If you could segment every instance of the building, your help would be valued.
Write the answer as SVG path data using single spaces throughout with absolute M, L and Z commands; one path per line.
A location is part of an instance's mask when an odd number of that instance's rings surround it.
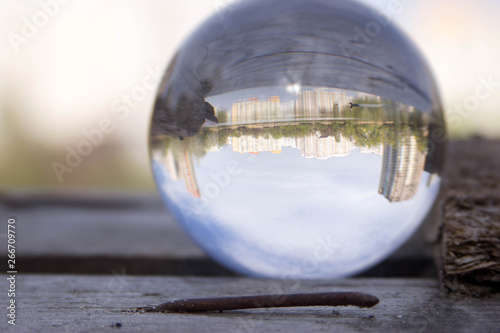
M 178 163 L 180 178 L 185 181 L 186 187 L 189 193 L 195 197 L 199 198 L 201 196 L 200 193 L 195 173 L 193 160 L 192 155 L 188 150 L 186 146 L 180 153 L 178 157 Z
M 181 150 L 175 151 L 171 149 L 163 150 L 158 149 L 153 151 L 153 158 L 165 167 L 169 174 L 171 179 L 175 181 L 180 179 L 184 180 L 188 192 L 195 197 L 200 197 L 200 193 L 194 169 L 194 164 L 192 159 L 192 155 L 188 150 L 188 146 L 184 145 Z
M 303 91 L 295 101 L 295 113 L 298 118 L 310 118 L 314 119 L 323 118 L 333 118 L 342 116 L 344 110 L 349 104 L 351 97 L 346 91 L 316 88 L 311 91 Z
M 301 156 L 308 158 L 325 159 L 333 157 L 341 157 L 348 156 L 351 152 L 357 148 L 354 141 L 341 136 L 339 140 L 332 136 L 322 136 L 318 133 L 300 137 L 295 138 L 291 137 L 285 137 L 278 139 L 270 137 L 265 138 L 261 136 L 245 135 L 238 137 L 230 137 L 228 141 L 233 151 L 241 153 L 279 152 L 285 147 L 295 148 L 301 150 Z M 379 151 L 383 151 L 381 147 L 363 151 L 363 153 L 373 153 L 380 156 Z
M 270 152 L 274 152 L 281 151 L 282 147 L 283 141 L 282 139 L 275 139 L 271 137 L 267 138 L 260 136 L 247 135 L 243 135 L 239 137 L 230 137 L 229 142 L 231 146 L 233 151 L 241 153 L 249 153 Z
M 282 119 L 283 115 L 281 111 L 281 107 L 280 98 L 277 96 L 273 96 L 263 100 L 259 100 L 259 98 L 252 98 L 247 100 L 232 104 L 230 115 L 230 124 L 245 124 L 267 122 Z
M 295 100 L 281 101 L 279 96 L 271 96 L 265 99 L 260 99 L 257 97 L 239 101 L 232 104 L 230 115 L 229 123 L 234 124 L 244 124 L 266 122 L 287 119 L 318 119 L 320 118 L 329 119 L 337 117 L 342 117 L 345 109 L 349 107 L 349 102 L 354 98 L 362 97 L 366 99 L 372 95 L 325 88 L 315 88 L 312 90 L 303 90 Z
M 426 157 L 426 153 L 419 150 L 416 136 L 404 136 L 396 146 L 388 145 L 384 145 L 382 165 L 378 193 L 384 195 L 390 202 L 397 202 L 411 199 L 417 191 L 423 171 Z

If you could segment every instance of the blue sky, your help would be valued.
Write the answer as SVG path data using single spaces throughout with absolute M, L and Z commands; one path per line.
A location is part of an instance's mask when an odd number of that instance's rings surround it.
M 196 173 L 202 197 L 208 200 L 208 206 L 200 210 L 195 210 L 197 199 L 188 194 L 183 181 L 172 181 L 160 165 L 156 164 L 154 169 L 160 191 L 178 219 L 184 217 L 183 226 L 199 245 L 219 262 L 246 274 L 279 277 L 299 268 L 302 277 L 338 277 L 354 273 L 374 264 L 393 251 L 406 240 L 422 221 L 431 205 L 438 190 L 439 182 L 434 182 L 429 189 L 426 185 L 429 174 L 424 173 L 419 190 L 413 199 L 398 203 L 391 203 L 377 192 L 382 158 L 373 154 L 362 154 L 355 150 L 348 156 L 323 160 L 307 159 L 301 156 L 298 149 L 284 148 L 281 154 L 261 153 L 257 156 L 233 152 L 228 146 L 219 151 L 207 154 L 196 167 Z M 236 162 L 244 170 L 239 174 L 231 177 L 229 185 L 220 189 L 218 195 L 210 199 L 203 193 L 207 185 L 213 181 L 209 173 L 224 171 L 230 161 Z M 329 244 L 329 258 L 318 255 L 325 243 Z

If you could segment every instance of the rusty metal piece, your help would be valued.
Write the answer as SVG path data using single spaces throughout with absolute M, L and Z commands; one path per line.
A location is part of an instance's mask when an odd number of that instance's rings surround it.
M 380 301 L 377 297 L 367 294 L 355 292 L 331 292 L 327 293 L 296 294 L 274 295 L 250 296 L 216 298 L 194 299 L 177 300 L 164 303 L 157 306 L 138 308 L 137 310 L 148 312 L 179 312 L 183 313 L 233 310 L 257 308 L 290 307 L 317 306 L 355 306 L 363 308 L 368 308 L 375 305 Z

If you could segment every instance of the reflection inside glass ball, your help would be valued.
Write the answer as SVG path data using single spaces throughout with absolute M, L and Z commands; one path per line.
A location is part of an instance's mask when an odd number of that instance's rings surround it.
M 255 276 L 285 278 L 322 278 L 352 275 L 377 263 L 399 247 L 423 221 L 439 193 L 443 147 L 434 138 L 444 127 L 439 101 L 432 78 L 416 50 L 392 25 L 380 26 L 380 31 L 364 46 L 356 38 L 356 27 L 363 27 L 374 19 L 365 7 L 355 3 L 342 1 L 257 1 L 239 3 L 222 17 L 216 16 L 204 24 L 179 51 L 167 70 L 155 106 L 151 132 L 152 166 L 159 190 L 170 210 L 188 233 L 208 254 L 221 263 L 241 273 Z

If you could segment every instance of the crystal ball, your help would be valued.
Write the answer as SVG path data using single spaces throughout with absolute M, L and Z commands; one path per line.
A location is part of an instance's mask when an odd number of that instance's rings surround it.
M 252 0 L 233 4 L 213 15 L 187 39 L 168 65 L 156 99 L 151 123 L 150 142 L 152 170 L 159 190 L 166 205 L 189 236 L 211 257 L 226 267 L 245 275 L 275 278 L 337 278 L 356 274 L 378 263 L 392 253 L 412 235 L 428 214 L 440 191 L 446 132 L 440 101 L 435 82 L 424 60 L 414 45 L 391 21 L 399 8 L 376 11 L 356 2 L 340 0 Z

